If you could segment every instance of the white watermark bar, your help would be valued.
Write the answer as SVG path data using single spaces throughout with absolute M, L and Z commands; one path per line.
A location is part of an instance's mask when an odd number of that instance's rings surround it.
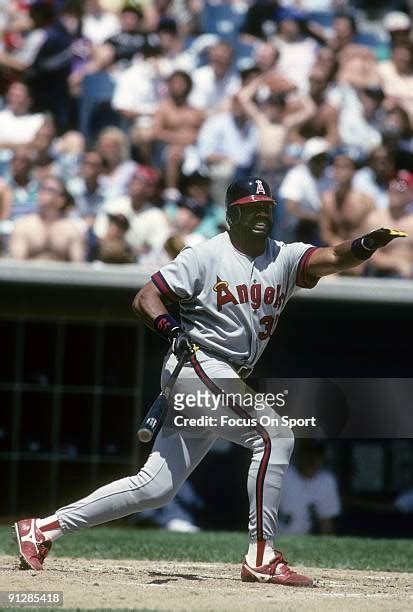
M 41 608 L 50 607 L 56 607 L 63 606 L 63 591 L 0 591 L 0 608 L 14 607 L 26 607 L 30 608 L 37 607 Z
M 339 438 L 413 438 L 413 378 L 336 378 L 271 378 L 242 381 L 238 379 L 209 379 L 208 388 L 199 380 L 193 378 L 180 381 L 169 401 L 174 427 L 187 428 L 213 431 L 215 435 L 225 437 L 228 433 L 228 428 L 274 427 L 279 428 L 282 436 L 282 429 L 291 428 L 296 437 Z

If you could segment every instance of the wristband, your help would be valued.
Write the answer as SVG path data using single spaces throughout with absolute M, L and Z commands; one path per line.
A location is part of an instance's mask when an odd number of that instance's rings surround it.
M 358 259 L 362 260 L 366 260 L 372 256 L 377 248 L 371 248 L 367 247 L 364 240 L 365 236 L 362 237 L 354 240 L 351 245 L 351 251 L 354 256 Z
M 162 314 L 157 317 L 153 322 L 154 329 L 161 335 L 165 337 L 169 340 L 171 337 L 173 331 L 180 328 L 179 324 L 176 321 L 171 315 L 167 314 Z

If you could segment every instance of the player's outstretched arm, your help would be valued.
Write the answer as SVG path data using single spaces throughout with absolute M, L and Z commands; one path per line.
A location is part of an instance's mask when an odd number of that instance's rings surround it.
M 314 278 L 318 278 L 356 267 L 369 258 L 374 254 L 376 250 L 385 246 L 394 239 L 398 238 L 407 237 L 406 233 L 388 228 L 380 228 L 369 233 L 353 241 L 349 240 L 334 246 L 316 249 L 308 262 L 306 271 L 307 275 Z

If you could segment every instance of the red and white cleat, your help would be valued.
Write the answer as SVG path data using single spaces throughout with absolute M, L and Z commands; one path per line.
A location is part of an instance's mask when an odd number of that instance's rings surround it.
M 271 560 L 269 564 L 253 568 L 248 565 L 246 559 L 243 563 L 241 573 L 241 580 L 244 582 L 256 582 L 278 584 L 287 586 L 306 587 L 310 587 L 314 586 L 312 579 L 298 573 L 290 569 L 287 562 L 280 551 L 275 551 L 275 557 Z
M 30 569 L 39 571 L 43 569 L 43 563 L 52 545 L 51 541 L 46 539 L 43 533 L 36 525 L 36 518 L 31 518 L 18 521 L 14 525 L 17 543 L 19 548 L 20 558 L 21 563 L 20 568 L 25 570 Z

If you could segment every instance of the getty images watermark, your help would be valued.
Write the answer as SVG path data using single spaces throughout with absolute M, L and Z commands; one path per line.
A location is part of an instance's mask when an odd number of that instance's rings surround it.
M 178 393 L 174 395 L 174 410 L 179 411 L 189 408 L 207 409 L 214 412 L 221 408 L 230 408 L 237 411 L 237 416 L 228 414 L 207 415 L 203 414 L 196 417 L 188 417 L 181 414 L 174 416 L 175 427 L 255 427 L 259 425 L 266 427 L 271 426 L 280 427 L 316 427 L 316 417 L 302 418 L 292 418 L 275 414 L 252 414 L 251 409 L 258 412 L 269 408 L 273 409 L 285 407 L 288 390 L 276 394 L 270 393 L 236 393 L 224 392 L 217 394 L 212 394 L 207 390 L 198 390 L 193 393 Z M 239 409 L 245 411 L 245 415 L 240 415 Z

